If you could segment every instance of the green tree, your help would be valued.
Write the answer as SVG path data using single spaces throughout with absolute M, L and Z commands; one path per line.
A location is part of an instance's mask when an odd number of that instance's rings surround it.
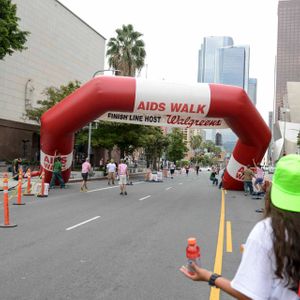
M 169 141 L 169 145 L 167 149 L 167 157 L 169 161 L 177 161 L 183 159 L 188 149 L 184 141 L 182 131 L 178 128 L 176 128 L 172 130 L 172 131 L 168 136 Z
M 80 82 L 78 81 L 72 81 L 74 82 L 70 82 L 66 85 L 62 85 L 58 88 L 54 87 L 49 87 L 45 89 L 43 93 L 46 97 L 46 99 L 42 100 L 38 100 L 37 103 L 39 107 L 28 109 L 26 112 L 27 117 L 31 120 L 38 122 L 36 123 L 40 123 L 40 119 L 43 113 L 45 112 L 59 102 L 76 90 L 76 89 L 80 87 Z
M 163 133 L 161 129 L 162 128 L 156 127 L 144 126 L 145 128 L 142 136 L 140 137 L 141 145 L 144 148 L 146 157 L 147 164 L 147 168 L 152 162 L 152 168 L 156 170 L 157 168 L 157 163 L 166 149 L 169 144 L 169 140 L 168 139 Z
M 19 29 L 18 22 L 21 19 L 16 16 L 17 8 L 16 4 L 12 4 L 10 0 L 0 0 L 0 59 L 2 60 L 7 54 L 12 55 L 16 51 L 21 51 L 27 49 L 24 45 L 28 39 L 26 38 L 29 34 L 29 31 L 22 31 Z
M 118 122 L 100 121 L 97 128 L 92 130 L 92 136 L 91 143 L 93 147 L 102 147 L 109 150 L 109 155 L 114 146 L 116 146 L 119 148 L 121 157 L 132 154 L 137 148 L 141 147 L 141 143 L 140 138 L 143 134 L 144 128 L 145 126 L 140 125 L 119 123 Z M 82 144 L 86 143 L 88 139 L 87 130 L 83 130 L 77 134 L 76 140 L 78 144 Z
M 115 128 L 117 136 L 116 145 L 119 148 L 121 157 L 125 157 L 125 155 L 131 155 L 136 149 L 140 147 L 141 144 L 140 139 L 141 135 L 143 132 L 143 126 L 139 125 L 132 124 L 128 124 L 116 123 L 116 127 Z
M 133 26 L 131 24 L 127 25 L 123 25 L 121 29 L 116 29 L 117 37 L 110 38 L 109 42 L 107 44 L 107 50 L 106 55 L 108 58 L 108 66 L 120 71 L 117 75 L 126 76 L 130 76 L 132 77 L 136 75 L 136 71 L 139 71 L 143 68 L 146 55 L 145 46 L 145 42 L 141 39 L 142 34 L 134 30 Z

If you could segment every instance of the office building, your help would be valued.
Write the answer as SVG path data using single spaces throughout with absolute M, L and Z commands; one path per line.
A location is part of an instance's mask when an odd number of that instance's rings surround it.
M 217 49 L 216 56 L 215 81 L 216 83 L 220 83 L 230 85 L 238 86 L 242 88 L 247 92 L 248 91 L 249 77 L 249 46 L 231 46 L 227 47 L 222 47 Z
M 257 79 L 255 78 L 249 78 L 248 87 L 248 95 L 254 105 L 256 106 L 257 102 Z
M 47 99 L 43 93 L 45 89 L 51 86 L 58 88 L 62 85 L 66 85 L 71 81 L 78 80 L 83 84 L 89 80 L 97 70 L 103 70 L 105 54 L 105 38 L 78 17 L 58 1 L 54 0 L 13 0 L 12 2 L 17 5 L 17 15 L 20 19 L 19 24 L 21 30 L 30 32 L 26 45 L 28 49 L 21 52 L 16 52 L 11 56 L 7 55 L 0 63 L 0 102 L 1 106 L 0 117 L 0 160 L 10 160 L 20 156 L 29 160 L 36 160 L 39 153 L 39 125 L 26 117 L 26 110 L 37 106 L 37 101 Z
M 247 93 L 249 88 L 249 69 L 250 53 L 249 46 L 238 46 L 233 44 L 233 39 L 230 37 L 218 37 L 211 36 L 209 37 L 205 37 L 199 53 L 198 76 L 198 82 L 219 83 L 242 87 Z M 222 144 L 227 151 L 232 151 L 237 140 L 237 136 L 233 133 L 231 129 L 223 129 L 219 132 L 222 136 Z M 207 139 L 215 142 L 216 138 L 216 130 L 211 129 L 207 129 Z
M 223 36 L 211 36 L 209 37 L 205 37 L 199 51 L 198 66 L 198 82 L 212 83 L 216 81 L 215 77 L 216 57 L 216 53 L 219 48 L 233 45 L 233 40 L 231 37 Z
M 287 106 L 287 82 L 300 82 L 300 59 L 299 55 L 300 51 L 300 0 L 279 0 L 278 5 L 278 28 L 277 47 L 276 70 L 276 84 L 275 109 L 275 120 L 282 120 L 281 107 Z

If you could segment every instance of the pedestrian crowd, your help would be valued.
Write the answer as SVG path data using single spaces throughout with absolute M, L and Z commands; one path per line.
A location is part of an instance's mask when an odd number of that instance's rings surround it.
M 120 190 L 120 195 L 127 195 L 126 185 L 129 184 L 127 180 L 129 177 L 128 167 L 124 159 L 120 159 L 120 164 L 116 164 L 113 159 L 110 159 L 107 163 L 105 167 L 107 172 L 108 185 L 115 185 L 115 182 L 116 178 L 119 182 Z M 88 158 L 87 157 L 85 161 L 82 165 L 82 177 L 83 179 L 81 187 L 80 191 L 88 191 L 87 184 L 88 177 L 92 170 L 92 168 Z M 100 162 L 100 166 L 103 166 L 103 159 L 101 159 Z

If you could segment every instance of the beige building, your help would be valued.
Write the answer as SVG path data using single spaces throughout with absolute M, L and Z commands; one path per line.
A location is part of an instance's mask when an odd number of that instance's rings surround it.
M 297 136 L 300 131 L 300 82 L 287 82 L 287 92 L 285 100 L 285 107 L 281 108 L 280 113 L 280 121 L 275 123 L 274 133 L 274 137 L 273 156 L 276 161 L 284 153 L 288 154 L 292 153 L 296 153 L 300 154 L 300 150 L 297 146 Z
M 287 90 L 287 82 L 300 82 L 300 60 L 299 56 L 300 50 L 300 0 L 279 0 L 278 5 L 278 31 L 277 46 L 276 69 L 276 90 L 274 110 L 275 114 L 275 122 L 281 119 L 281 113 L 280 108 L 286 106 Z
M 21 30 L 25 30 L 30 32 L 26 45 L 28 49 L 21 52 L 16 52 L 11 56 L 5 56 L 4 60 L 0 61 L 0 102 L 1 106 L 0 115 L 0 160 L 10 160 L 19 156 L 32 160 L 37 159 L 39 152 L 39 126 L 26 118 L 26 109 L 36 106 L 37 100 L 45 99 L 43 92 L 46 88 L 51 86 L 58 87 L 76 79 L 82 83 L 87 82 L 97 70 L 104 70 L 105 44 L 106 39 L 59 2 L 55 0 L 12 0 L 17 6 L 17 16 L 21 19 L 19 23 Z

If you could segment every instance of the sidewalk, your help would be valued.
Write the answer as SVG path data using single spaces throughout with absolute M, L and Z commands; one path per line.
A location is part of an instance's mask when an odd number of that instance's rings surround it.
M 67 184 L 79 182 L 83 181 L 82 180 L 81 172 L 79 171 L 72 171 L 69 180 Z M 107 177 L 103 175 L 103 172 L 98 171 L 94 171 L 91 177 L 90 175 L 88 181 L 95 180 L 107 180 Z M 18 184 L 18 180 L 16 180 L 12 179 L 12 174 L 11 172 L 7 172 L 8 176 L 8 189 L 10 190 L 16 188 Z M 130 178 L 143 177 L 144 179 L 144 172 L 139 172 L 137 173 L 130 173 L 129 179 Z M 42 181 L 39 177 L 31 177 L 31 181 L 34 186 L 36 184 Z M 5 173 L 0 173 L 0 191 L 3 191 L 3 174 Z M 26 188 L 27 182 L 27 178 L 23 178 L 22 183 L 23 183 L 21 187 Z

